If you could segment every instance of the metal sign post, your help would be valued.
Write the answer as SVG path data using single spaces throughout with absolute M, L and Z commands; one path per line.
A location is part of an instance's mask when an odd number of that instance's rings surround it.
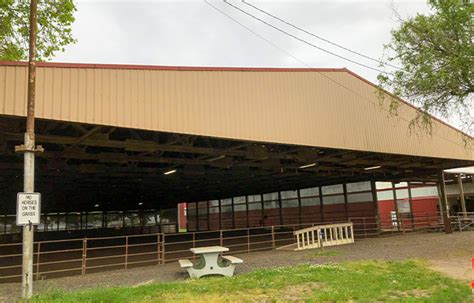
M 28 85 L 27 104 L 27 109 L 26 130 L 24 138 L 24 145 L 16 146 L 14 151 L 24 153 L 24 193 L 31 195 L 34 191 L 35 159 L 35 152 L 39 152 L 43 151 L 41 146 L 35 147 L 34 121 L 35 101 L 35 91 L 36 69 L 35 59 L 36 49 L 36 32 L 37 0 L 31 0 L 30 5 L 30 22 L 29 45 Z M 31 298 L 33 291 L 33 242 L 34 228 L 31 215 L 28 224 L 23 226 L 22 269 L 22 298 L 27 299 Z M 39 202 L 37 199 L 38 205 L 35 209 L 39 221 Z M 29 199 L 30 203 L 34 200 Z

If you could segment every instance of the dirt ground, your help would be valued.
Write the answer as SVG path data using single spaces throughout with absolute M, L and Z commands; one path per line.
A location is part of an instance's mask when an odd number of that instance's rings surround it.
M 474 255 L 474 230 L 469 232 L 455 233 L 447 235 L 442 233 L 421 233 L 360 240 L 353 244 L 326 248 L 330 256 L 318 256 L 318 250 L 293 251 L 283 250 L 258 252 L 236 255 L 244 260 L 244 264 L 237 266 L 236 274 L 248 272 L 256 269 L 305 263 L 323 263 L 370 259 L 391 260 L 400 260 L 410 258 L 422 258 L 429 261 L 433 269 L 440 271 L 454 278 L 469 282 L 472 278 L 471 259 Z M 74 290 L 98 287 L 125 286 L 135 286 L 152 283 L 187 279 L 187 273 L 178 266 L 177 261 L 168 264 L 121 270 L 46 280 L 35 282 L 35 293 L 39 293 L 57 290 Z M 0 302 L 15 302 L 20 292 L 21 284 L 0 284 Z

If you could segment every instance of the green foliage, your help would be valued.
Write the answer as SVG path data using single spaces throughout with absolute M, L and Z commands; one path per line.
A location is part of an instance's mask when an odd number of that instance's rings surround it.
M 71 26 L 75 19 L 73 15 L 76 10 L 73 0 L 38 0 L 37 22 L 38 26 L 37 37 L 37 60 L 47 60 L 52 58 L 55 52 L 60 51 L 64 51 L 65 46 L 76 41 L 72 35 Z M 13 61 L 26 60 L 28 56 L 29 28 L 29 1 L 7 0 L 0 0 L 0 60 L 9 60 Z
M 390 74 L 379 74 L 380 86 L 393 92 L 397 96 L 407 98 L 421 108 L 425 113 L 420 112 L 416 118 L 412 121 L 412 125 L 418 124 L 431 129 L 431 117 L 426 113 L 437 114 L 446 117 L 456 116 L 460 118 L 467 131 L 473 130 L 474 122 L 472 109 L 474 105 L 473 101 L 474 85 L 473 79 L 474 71 L 474 5 L 468 1 L 452 0 L 428 0 L 433 13 L 429 15 L 421 15 L 405 20 L 400 20 L 400 27 L 392 31 L 392 38 L 390 43 L 385 46 L 389 56 L 386 61 L 403 67 Z M 397 98 L 390 98 L 390 109 L 396 108 Z
M 208 278 L 170 283 L 144 285 L 136 287 L 127 287 L 96 289 L 84 292 L 56 292 L 32 298 L 32 302 L 256 302 L 286 302 L 291 301 L 308 302 L 470 302 L 472 297 L 469 285 L 446 277 L 429 269 L 420 261 L 410 260 L 401 262 L 367 261 L 344 263 L 346 264 L 303 265 L 260 270 L 230 278 Z

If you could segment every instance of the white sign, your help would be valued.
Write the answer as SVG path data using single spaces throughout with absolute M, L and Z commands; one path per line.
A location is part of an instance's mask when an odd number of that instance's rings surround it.
M 17 193 L 17 210 L 16 223 L 18 226 L 23 225 L 27 225 L 31 224 L 38 225 L 40 222 L 40 203 L 41 197 L 40 193 Z

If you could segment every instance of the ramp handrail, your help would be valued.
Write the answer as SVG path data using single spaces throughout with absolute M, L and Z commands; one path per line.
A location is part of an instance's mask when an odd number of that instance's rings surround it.
M 338 223 L 340 224 L 319 225 L 311 227 L 298 230 L 293 233 L 296 237 L 297 246 L 296 250 L 300 250 L 314 248 L 339 245 L 343 244 L 354 243 L 353 223 Z

